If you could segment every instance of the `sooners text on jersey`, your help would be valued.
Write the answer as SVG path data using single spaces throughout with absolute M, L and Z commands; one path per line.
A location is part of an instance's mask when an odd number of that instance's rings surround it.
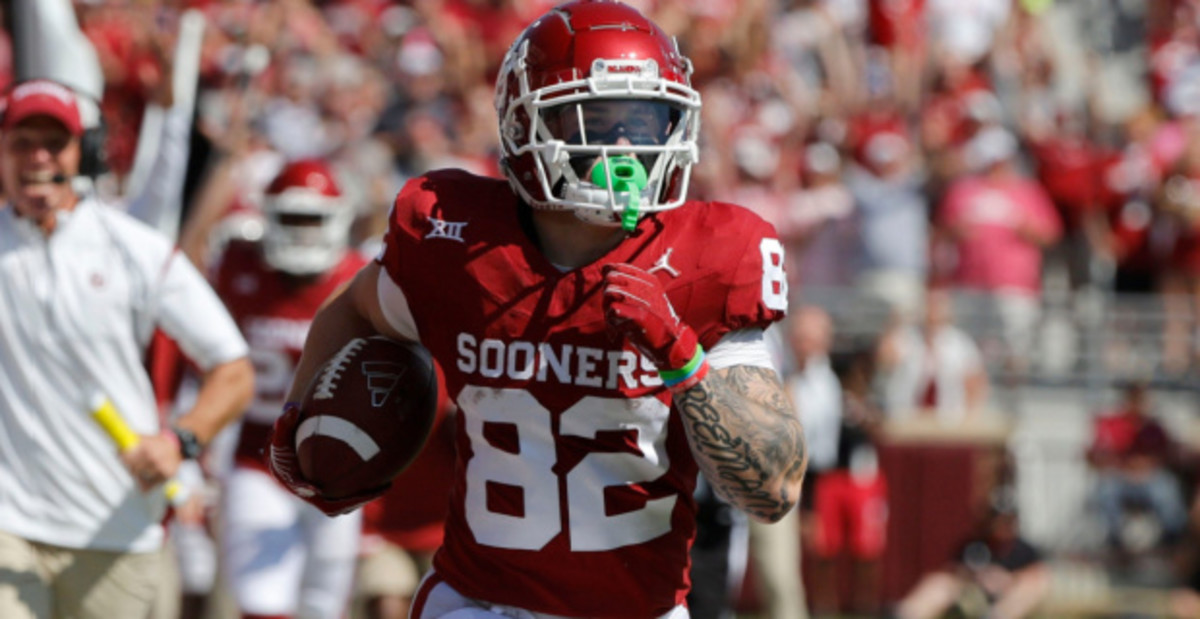
M 676 311 L 709 349 L 729 330 L 765 326 L 782 317 L 787 303 L 782 249 L 771 227 L 746 209 L 721 203 L 693 203 L 643 219 L 632 236 L 594 264 L 565 272 L 549 263 L 521 229 L 516 199 L 505 181 L 481 178 L 458 171 L 442 171 L 412 180 L 398 196 L 379 262 L 406 296 L 421 340 L 443 367 L 450 395 L 460 408 L 457 449 L 459 460 L 444 543 L 434 565 L 447 582 L 466 596 L 553 614 L 594 617 L 657 616 L 684 602 L 687 590 L 688 548 L 694 532 L 693 490 L 697 473 L 681 423 L 653 366 L 606 326 L 601 309 L 602 265 L 626 261 L 653 272 L 662 281 Z

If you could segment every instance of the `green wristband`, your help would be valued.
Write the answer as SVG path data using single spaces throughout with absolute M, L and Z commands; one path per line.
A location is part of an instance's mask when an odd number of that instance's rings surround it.
M 701 345 L 697 342 L 695 353 L 691 359 L 682 368 L 675 370 L 660 370 L 659 373 L 665 385 L 669 387 L 679 383 L 687 379 L 695 373 L 705 361 L 705 352 Z

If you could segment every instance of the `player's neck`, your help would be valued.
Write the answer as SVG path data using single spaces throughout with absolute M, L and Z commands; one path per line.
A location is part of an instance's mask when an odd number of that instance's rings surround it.
M 568 268 L 577 268 L 591 263 L 601 258 L 625 238 L 625 232 L 620 228 L 592 225 L 578 219 L 573 212 L 565 211 L 551 211 L 534 209 L 532 213 L 532 221 L 539 245 L 547 260 L 556 265 Z

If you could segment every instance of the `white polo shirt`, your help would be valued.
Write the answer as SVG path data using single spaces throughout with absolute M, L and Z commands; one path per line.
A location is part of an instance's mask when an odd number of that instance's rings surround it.
M 0 206 L 0 529 L 23 538 L 70 548 L 144 552 L 160 547 L 165 500 L 160 489 L 143 494 L 119 460 L 114 443 L 89 416 L 89 394 L 97 388 L 109 397 L 135 432 L 152 435 L 160 431 L 158 410 L 143 358 L 155 326 L 174 338 L 189 357 L 203 369 L 247 355 L 247 345 L 218 297 L 194 266 L 165 238 L 123 212 L 84 198 L 72 212 L 60 215 L 57 227 L 48 239 L 27 220 L 15 216 L 12 206 Z

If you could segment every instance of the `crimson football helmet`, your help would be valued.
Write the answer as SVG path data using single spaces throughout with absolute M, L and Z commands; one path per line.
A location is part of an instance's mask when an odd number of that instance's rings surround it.
M 678 207 L 685 201 L 691 166 L 698 158 L 700 94 L 690 86 L 691 62 L 680 53 L 676 42 L 634 8 L 616 1 L 576 0 L 553 8 L 525 29 L 506 54 L 497 79 L 495 103 L 499 118 L 501 167 L 519 197 L 537 209 L 572 209 L 582 220 L 617 226 L 627 203 L 634 201 L 639 211 L 658 211 Z M 635 159 L 644 167 L 645 178 L 637 181 L 638 195 L 630 195 L 631 185 L 600 180 L 616 178 L 615 162 Z
M 337 264 L 348 247 L 350 229 L 354 219 L 354 212 L 344 199 L 331 169 L 327 164 L 318 160 L 309 159 L 295 161 L 284 166 L 267 188 L 262 209 L 265 221 L 263 237 L 263 256 L 269 266 L 282 272 L 302 276 L 322 273 Z

